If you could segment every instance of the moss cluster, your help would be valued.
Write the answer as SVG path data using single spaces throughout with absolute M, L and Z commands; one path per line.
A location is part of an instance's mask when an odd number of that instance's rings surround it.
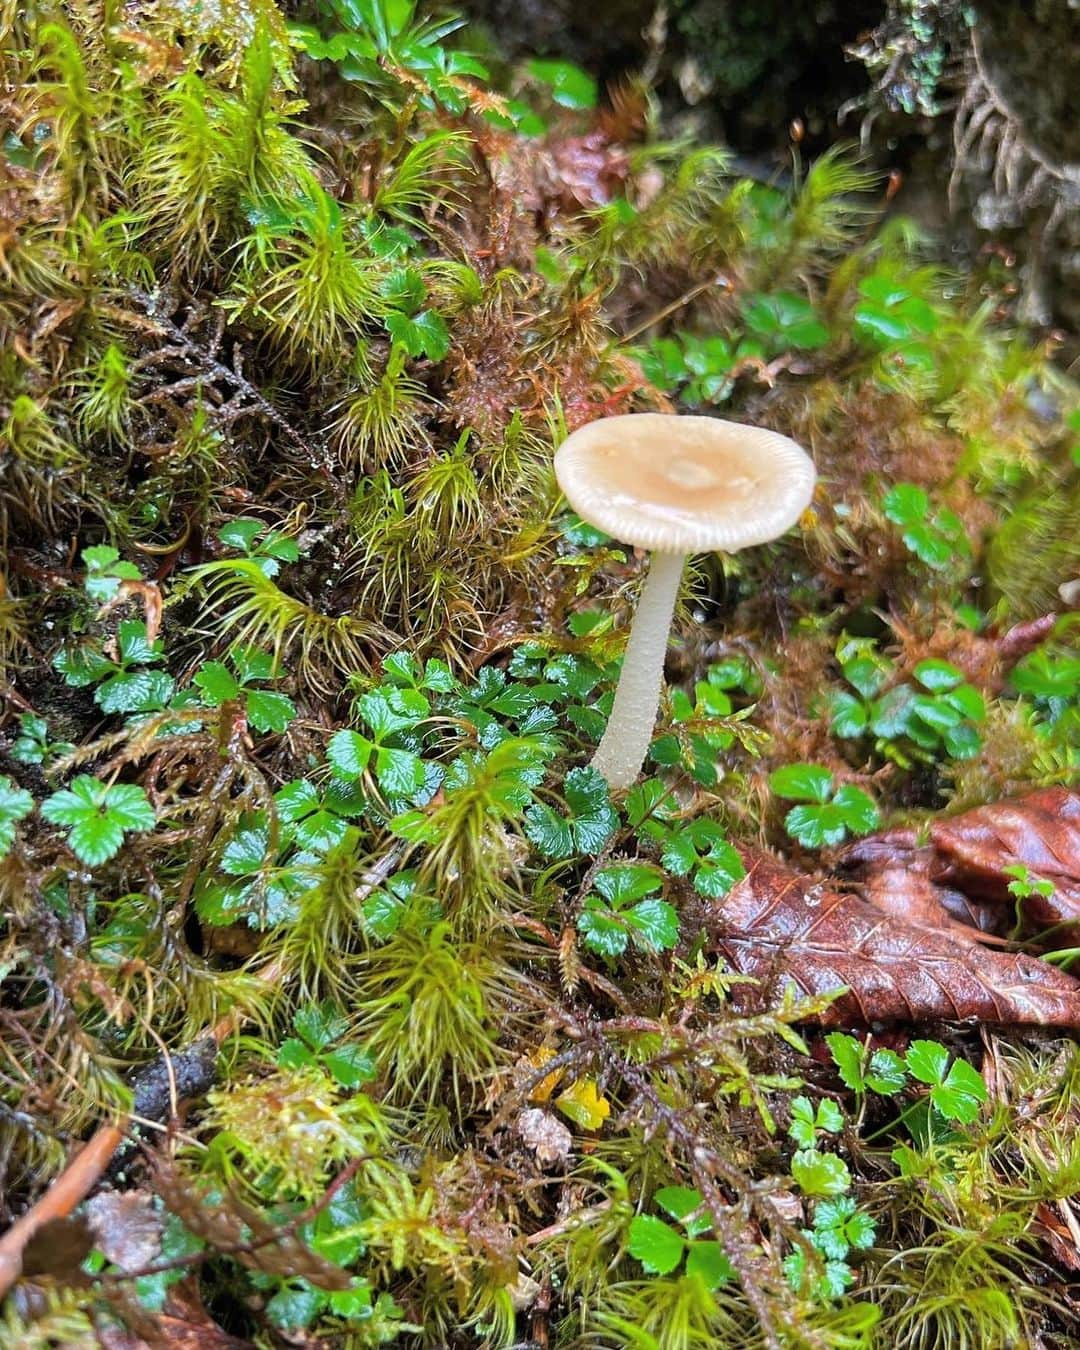
M 99 1232 L 79 1278 L 45 1264 L 6 1305 L 0 1336 L 25 1346 L 79 1338 L 119 1317 L 137 1334 L 190 1281 L 224 1327 L 260 1343 L 580 1346 L 1011 1344 L 1068 1325 L 1046 1235 L 1077 1187 L 1074 1047 L 1032 1038 L 990 1041 L 997 1091 L 980 1118 L 942 1117 L 915 1076 L 900 1111 L 854 1087 L 799 1030 L 829 998 L 736 1011 L 733 977 L 701 954 L 701 913 L 742 875 L 732 839 L 796 852 L 768 775 L 795 760 L 871 792 L 890 823 L 1076 775 L 1077 709 L 1066 620 L 1040 658 L 1006 681 L 995 639 L 1009 623 L 1041 614 L 1076 565 L 1077 455 L 1061 411 L 1071 392 L 1045 351 L 997 323 L 993 278 L 949 276 L 905 221 L 884 221 L 878 180 L 849 150 L 828 153 L 785 190 L 732 176 L 725 150 L 666 142 L 646 90 L 616 89 L 600 111 L 585 73 L 547 62 L 498 92 L 447 21 L 398 0 L 333 0 L 288 21 L 275 4 L 105 4 L 1 6 L 5 135 L 0 156 L 0 696 L 0 1220 L 33 1201 L 62 1167 L 66 1146 L 132 1100 L 127 1071 L 212 1034 L 220 1046 L 219 1080 L 125 1165 L 162 1257 L 128 1264 Z M 551 450 L 567 430 L 609 412 L 715 410 L 791 434 L 814 453 L 823 488 L 791 537 L 736 559 L 706 560 L 688 581 L 648 778 L 616 802 L 585 764 L 605 722 L 640 560 L 567 513 L 551 479 Z M 838 722 L 868 668 L 883 688 L 912 690 L 927 660 L 954 662 L 970 716 L 952 741 L 915 721 Z M 806 1122 L 797 1091 L 843 1101 Z

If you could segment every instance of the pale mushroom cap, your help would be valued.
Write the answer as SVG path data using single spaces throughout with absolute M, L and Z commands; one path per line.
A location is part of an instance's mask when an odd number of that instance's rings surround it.
M 641 548 L 687 554 L 711 551 L 732 552 L 777 538 L 794 525 L 811 500 L 817 473 L 811 460 L 795 442 L 770 430 L 697 415 L 632 414 L 598 420 L 573 432 L 554 454 L 554 469 L 559 484 L 571 507 L 585 520 L 618 539 Z

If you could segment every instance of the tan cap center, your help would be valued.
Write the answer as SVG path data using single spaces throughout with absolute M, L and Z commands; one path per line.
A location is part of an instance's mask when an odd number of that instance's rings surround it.
M 699 416 L 656 414 L 633 414 L 594 422 L 576 431 L 556 452 L 555 472 L 568 501 L 583 517 L 619 539 L 645 547 L 681 552 L 739 548 L 776 537 L 791 526 L 810 499 L 814 481 L 813 463 L 794 442 L 771 431 Z

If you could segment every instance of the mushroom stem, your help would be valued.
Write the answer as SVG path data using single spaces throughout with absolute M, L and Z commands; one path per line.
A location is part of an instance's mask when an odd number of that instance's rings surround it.
M 613 789 L 626 789 L 634 783 L 643 765 L 656 721 L 665 658 L 676 598 L 687 554 L 655 551 L 652 555 L 648 574 L 639 599 L 608 724 L 591 763 Z

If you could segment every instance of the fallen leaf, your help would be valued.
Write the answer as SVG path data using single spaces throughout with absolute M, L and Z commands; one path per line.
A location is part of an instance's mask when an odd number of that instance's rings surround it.
M 1001 944 L 1007 940 L 998 932 L 1002 926 L 1002 907 L 973 901 L 962 892 L 935 882 L 933 877 L 939 865 L 936 851 L 927 847 L 898 851 L 887 839 L 873 837 L 859 841 L 843 855 L 843 874 L 858 881 L 860 894 L 878 910 L 915 926 L 948 932 L 959 941 Z
M 233 1336 L 223 1330 L 208 1313 L 201 1299 L 197 1276 L 189 1276 L 169 1289 L 164 1310 L 160 1313 L 140 1316 L 138 1331 L 117 1326 L 104 1326 L 98 1329 L 98 1341 L 104 1350 L 253 1350 L 253 1342 Z
M 880 912 L 864 898 L 795 872 L 760 850 L 739 849 L 748 874 L 705 912 L 711 947 L 737 973 L 755 978 L 759 985 L 736 988 L 734 997 L 743 1002 L 771 1003 L 783 987 L 792 986 L 805 997 L 846 989 L 820 1018 L 825 1023 L 947 1020 L 1067 1026 L 1080 1025 L 1080 983 L 1047 963 L 1019 954 L 987 950 L 978 944 Z
M 528 1108 L 521 1113 L 517 1121 L 517 1128 L 526 1146 L 533 1150 L 541 1167 L 549 1168 L 565 1163 L 572 1149 L 572 1136 L 568 1128 L 551 1113 L 540 1108 Z
M 983 934 L 996 926 L 1005 932 L 1013 928 L 1018 902 L 1008 886 L 1017 879 L 1007 869 L 1026 866 L 1032 880 L 1052 883 L 1053 893 L 1046 897 L 1036 891 L 1019 902 L 1022 928 L 1026 935 L 1064 924 L 1055 937 L 1068 937 L 1068 927 L 1080 926 L 1080 793 L 1056 786 L 1013 801 L 997 802 L 930 823 L 928 844 L 920 845 L 913 830 L 892 830 L 858 841 L 846 850 L 841 860 L 845 871 L 858 877 L 875 903 L 893 913 L 898 905 L 910 909 L 910 921 L 932 920 L 935 900 L 954 918 L 966 920 Z
M 153 1210 L 150 1195 L 140 1190 L 121 1194 L 115 1191 L 101 1191 L 86 1203 L 86 1215 L 97 1248 L 114 1264 L 124 1271 L 137 1270 L 152 1263 L 160 1252 L 162 1223 L 161 1216 Z
M 544 1078 L 532 1088 L 529 1094 L 529 1101 L 543 1104 L 549 1101 L 562 1075 L 562 1071 L 557 1070 Z M 533 1071 L 542 1067 L 555 1057 L 555 1050 L 542 1045 L 522 1058 L 521 1064 L 530 1078 Z
M 604 1097 L 599 1095 L 596 1083 L 591 1079 L 583 1078 L 577 1080 L 555 1100 L 555 1105 L 569 1118 L 582 1129 L 591 1130 L 599 1129 L 610 1113 L 610 1104 Z
M 1052 881 L 1055 891 L 1048 897 L 1033 895 L 1022 901 L 1026 921 L 1041 928 L 1061 923 L 1080 923 L 1080 793 L 1056 786 L 1018 799 L 991 804 L 932 823 L 929 840 L 942 859 L 942 867 L 934 879 L 954 884 L 971 896 L 1012 905 L 1007 867 L 1025 865 L 1033 877 Z

